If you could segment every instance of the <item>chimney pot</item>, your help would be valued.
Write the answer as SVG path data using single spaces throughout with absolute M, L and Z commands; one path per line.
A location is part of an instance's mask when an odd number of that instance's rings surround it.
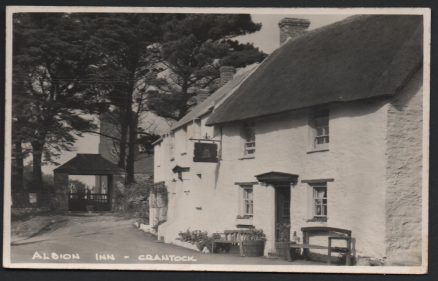
M 220 72 L 220 84 L 219 86 L 221 87 L 231 80 L 232 80 L 236 71 L 234 67 L 232 66 L 221 66 L 219 70 Z
M 306 29 L 310 26 L 310 21 L 306 19 L 294 18 L 284 18 L 278 23 L 280 30 L 280 45 L 287 41 L 288 38 L 294 39 L 300 36 L 305 33 Z

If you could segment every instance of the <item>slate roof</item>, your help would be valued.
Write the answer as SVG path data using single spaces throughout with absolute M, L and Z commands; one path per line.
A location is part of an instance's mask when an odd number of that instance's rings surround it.
M 221 106 L 217 108 L 208 120 L 207 125 L 211 125 L 248 119 L 275 114 L 292 110 L 336 102 L 351 101 L 395 94 L 400 89 L 413 73 L 421 67 L 423 52 L 423 27 L 422 16 L 412 15 L 361 15 L 350 17 L 344 20 L 309 32 L 293 40 L 289 40 L 269 56 L 262 63 Z
M 237 71 L 232 80 L 231 80 L 213 93 L 209 97 L 199 104 L 194 107 L 191 111 L 178 121 L 171 127 L 171 130 L 175 130 L 204 115 L 209 112 L 212 108 L 217 106 L 233 92 L 248 76 L 251 73 L 256 69 L 259 64 L 251 64 Z
M 123 173 L 124 171 L 114 164 L 108 160 L 104 158 L 99 154 L 77 154 L 76 156 L 54 170 L 55 173 L 66 173 L 74 175 L 89 175 L 112 174 Z

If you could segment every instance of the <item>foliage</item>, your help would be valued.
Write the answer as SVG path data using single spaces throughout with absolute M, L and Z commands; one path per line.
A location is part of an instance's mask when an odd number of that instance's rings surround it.
M 80 192 L 85 193 L 86 189 L 86 184 L 79 180 L 75 180 L 69 179 L 69 184 L 73 184 L 75 186 L 76 190 L 76 192 L 80 193 L 82 193 Z
M 188 228 L 187 230 L 183 232 L 179 232 L 179 236 L 178 240 L 192 244 L 196 245 L 199 250 L 202 251 L 205 246 L 211 251 L 211 240 L 216 238 L 213 236 L 209 236 L 207 231 L 196 230 L 190 231 Z
M 83 130 L 96 128 L 94 122 L 85 116 L 101 111 L 105 105 L 100 102 L 99 93 L 93 86 L 89 79 L 93 74 L 94 70 L 92 66 L 100 59 L 100 53 L 93 42 L 91 29 L 82 28 L 85 23 L 80 14 L 47 13 L 30 13 L 24 14 L 16 13 L 13 19 L 14 26 L 13 43 L 13 88 L 14 136 L 24 142 L 30 143 L 32 147 L 34 172 L 33 181 L 40 189 L 42 185 L 42 177 L 41 166 L 42 162 L 57 163 L 53 160 L 64 151 L 71 150 L 77 136 L 81 136 Z
M 148 200 L 149 194 L 151 189 L 152 183 L 148 182 L 141 183 L 133 183 L 126 186 L 120 186 L 116 187 L 115 192 L 115 204 L 114 209 L 119 212 L 125 214 L 138 218 L 147 218 L 149 213 Z
M 142 147 L 146 153 L 151 154 L 153 154 L 154 146 L 151 144 L 153 143 L 160 138 L 160 136 L 152 133 L 153 134 L 143 134 L 138 138 L 136 143 Z
M 290 240 L 290 223 L 277 223 L 276 226 L 276 231 L 278 234 L 277 241 L 289 242 Z
M 77 138 L 85 132 L 96 132 L 95 116 L 104 112 L 116 112 L 120 133 L 110 137 L 116 140 L 119 147 L 119 166 L 126 169 L 128 183 L 134 183 L 134 163 L 138 145 L 144 146 L 147 152 L 151 150 L 151 143 L 158 137 L 147 128 L 141 128 L 139 121 L 143 114 L 152 111 L 165 118 L 178 119 L 187 113 L 196 89 L 207 88 L 212 91 L 219 74 L 218 68 L 222 65 L 244 66 L 263 59 L 266 55 L 249 44 L 241 44 L 232 38 L 259 30 L 262 25 L 254 23 L 249 15 L 191 14 L 136 14 L 50 13 L 16 13 L 13 19 L 13 138 L 17 185 L 21 186 L 23 159 L 32 152 L 33 162 L 33 181 L 36 188 L 43 188 L 41 164 L 56 164 L 56 158 L 65 151 L 71 151 Z
M 54 192 L 55 190 L 53 175 L 49 175 L 45 174 L 42 177 L 43 184 L 45 188 L 44 192 L 40 192 L 35 188 L 35 184 L 33 181 L 33 173 L 31 165 L 27 165 L 23 167 L 21 183 L 22 184 L 22 188 L 17 187 L 17 177 L 11 177 L 11 184 L 12 200 L 13 208 L 31 208 L 31 210 L 36 210 L 35 207 L 42 208 L 50 208 L 50 202 L 48 202 L 47 197 L 48 193 Z M 29 199 L 29 193 L 39 193 L 39 200 L 37 206 L 34 204 L 30 204 Z
M 195 230 L 191 230 L 187 229 L 186 231 L 178 233 L 179 237 L 177 239 L 181 241 L 196 245 L 200 251 L 205 247 L 207 247 L 211 253 L 212 240 L 216 239 L 220 239 L 221 235 L 217 233 L 210 235 L 209 236 L 207 231 Z M 245 240 L 250 240 L 265 241 L 266 237 L 263 230 L 253 228 L 245 231 Z M 230 250 L 228 249 L 224 249 L 225 251 Z
M 24 189 L 27 190 L 34 190 L 34 184 L 32 180 L 33 177 L 32 172 L 32 166 L 30 165 L 25 165 L 23 169 L 23 175 Z M 43 174 L 42 178 L 45 188 L 49 191 L 53 191 L 55 190 L 54 181 L 54 176 L 52 175 L 47 174 Z M 13 181 L 11 182 L 12 186 L 12 190 L 15 190 L 14 182 Z
M 154 92 L 149 101 L 150 106 L 158 115 L 168 118 L 178 120 L 186 114 L 189 108 L 189 102 L 196 93 L 196 89 L 210 89 L 219 76 L 219 66 L 226 65 L 240 67 L 263 60 L 266 55 L 250 44 L 242 44 L 232 38 L 260 30 L 261 25 L 253 22 L 250 15 L 236 14 L 227 15 L 219 14 L 181 14 L 167 20 L 163 28 L 163 41 L 161 51 L 163 62 L 169 70 L 166 87 L 160 87 L 160 91 Z
M 119 159 L 118 166 L 126 169 L 128 183 L 134 183 L 134 164 L 137 145 L 138 135 L 148 136 L 150 133 L 139 128 L 139 118 L 148 110 L 147 103 L 148 93 L 165 82 L 158 77 L 157 60 L 159 52 L 155 45 L 161 34 L 161 27 L 162 15 L 158 14 L 93 14 L 89 16 L 94 19 L 98 28 L 95 35 L 99 42 L 100 48 L 104 55 L 102 61 L 96 66 L 98 70 L 96 77 L 100 91 L 104 93 L 107 101 L 113 106 L 118 116 L 118 124 L 120 131 L 116 137 L 118 145 Z M 149 140 L 143 138 L 143 142 Z
M 262 229 L 258 229 L 252 228 L 253 229 L 249 229 L 246 233 L 245 231 L 245 236 L 247 240 L 266 240 L 266 236 L 263 231 Z

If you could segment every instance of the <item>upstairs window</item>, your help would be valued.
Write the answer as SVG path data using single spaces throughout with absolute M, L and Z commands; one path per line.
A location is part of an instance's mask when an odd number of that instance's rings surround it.
M 313 139 L 313 149 L 326 149 L 328 148 L 329 140 L 329 115 L 328 111 L 323 111 L 325 112 L 319 112 L 314 116 L 313 125 L 313 132 L 314 130 Z
M 255 154 L 256 145 L 255 134 L 255 125 L 253 124 L 246 124 L 242 126 L 242 137 L 244 141 L 243 146 L 244 157 L 253 157 Z
M 314 217 L 325 218 L 327 217 L 327 184 L 325 183 L 319 183 L 321 184 L 317 184 L 313 185 L 313 201 Z

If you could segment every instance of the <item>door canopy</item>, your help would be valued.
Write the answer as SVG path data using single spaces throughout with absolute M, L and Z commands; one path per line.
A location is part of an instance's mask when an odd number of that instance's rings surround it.
M 261 174 L 255 176 L 259 182 L 266 183 L 266 184 L 279 183 L 291 183 L 295 184 L 297 182 L 298 176 L 298 175 L 287 173 L 279 172 L 275 172 L 274 171 L 270 172 Z

